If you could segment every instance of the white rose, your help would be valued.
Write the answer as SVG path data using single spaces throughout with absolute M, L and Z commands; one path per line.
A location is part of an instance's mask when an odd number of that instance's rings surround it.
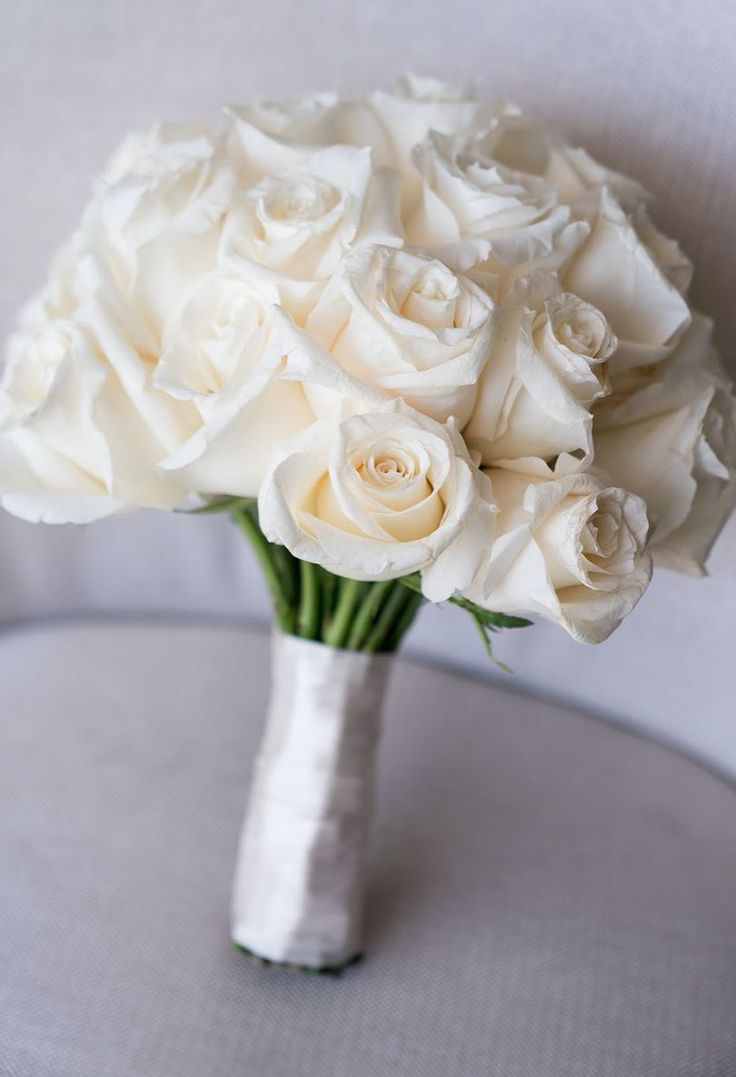
M 230 107 L 231 128 L 227 137 L 229 156 L 243 185 L 251 187 L 265 176 L 279 173 L 303 165 L 318 148 L 337 144 L 372 147 L 374 165 L 391 164 L 391 153 L 387 134 L 369 104 L 363 101 L 341 100 L 336 93 L 320 93 L 300 98 L 283 100 L 257 99 L 245 105 Z
M 338 94 L 332 91 L 326 91 L 289 99 L 274 99 L 258 98 L 243 105 L 230 106 L 227 111 L 235 122 L 255 127 L 265 134 L 285 137 L 306 144 L 333 142 L 331 121 L 341 104 Z
M 484 465 L 503 465 L 543 474 L 550 469 L 577 470 L 591 460 L 593 451 L 591 404 L 607 392 L 607 361 L 616 348 L 616 339 L 601 311 L 573 295 L 553 292 L 534 310 L 522 305 L 499 311 L 492 351 L 480 378 L 476 406 L 464 433 L 468 445 L 479 452 Z
M 232 382 L 252 336 L 264 323 L 267 309 L 278 302 L 278 293 L 272 284 L 264 280 L 239 277 L 224 270 L 215 270 L 202 277 L 184 299 L 175 317 L 164 327 L 162 335 L 162 351 L 156 367 L 154 383 L 175 398 L 206 402 Z
M 736 405 L 728 379 L 712 348 L 712 324 L 706 317 L 696 314 L 672 355 L 657 366 L 654 379 L 630 395 L 613 397 L 599 408 L 595 421 L 596 460 L 616 481 L 645 499 L 652 524 L 651 547 L 656 561 L 681 571 L 701 575 L 711 546 L 736 501 Z
M 645 550 L 648 526 L 645 503 L 636 496 L 585 474 L 571 475 L 550 483 L 505 471 L 493 470 L 491 476 L 499 511 L 496 520 L 496 536 L 488 559 L 466 596 L 486 607 L 502 613 L 538 615 L 558 623 L 580 642 L 597 643 L 606 639 L 639 600 L 651 578 L 651 559 Z
M 141 134 L 130 135 L 114 155 L 104 175 L 95 185 L 95 197 L 83 217 L 82 228 L 89 250 L 106 263 L 120 291 L 138 311 L 154 332 L 175 313 L 184 295 L 199 276 L 214 268 L 223 218 L 232 198 L 236 178 L 224 155 L 221 136 L 204 128 L 181 127 L 163 124 Z
M 630 222 L 638 241 L 642 243 L 657 266 L 679 292 L 686 293 L 692 278 L 693 266 L 675 240 L 666 236 L 657 229 L 648 212 L 649 193 L 637 181 L 597 163 L 584 149 L 571 147 L 553 140 L 549 148 L 549 155 L 543 176 L 557 188 L 561 201 L 572 205 L 577 213 L 595 219 L 599 210 L 601 187 L 606 190 L 629 216 Z
M 87 330 L 97 350 L 111 369 L 139 423 L 146 429 L 146 439 L 151 444 L 150 459 L 156 464 L 185 441 L 197 426 L 198 416 L 192 402 L 182 399 L 176 400 L 163 392 L 154 384 L 153 375 L 160 352 L 161 326 L 154 326 L 128 294 L 121 291 L 107 261 L 87 252 L 80 257 L 74 269 L 73 289 L 77 302 L 74 319 Z M 164 476 L 157 476 L 159 484 Z
M 586 150 L 567 145 L 556 131 L 526 113 L 516 103 L 504 101 L 495 108 L 492 120 L 483 138 L 489 155 L 502 164 L 512 169 L 541 176 L 556 187 L 561 203 L 576 204 L 586 201 L 592 193 L 605 185 L 627 209 L 634 210 L 647 202 L 650 196 L 644 187 L 636 181 L 610 169 L 596 161 Z
M 476 99 L 471 86 L 447 84 L 435 79 L 407 75 L 400 81 L 396 92 L 375 91 L 370 99 L 373 108 L 387 134 L 391 150 L 391 164 L 403 173 L 404 184 L 403 203 L 405 210 L 411 208 L 419 196 L 421 183 L 414 166 L 412 155 L 414 148 L 426 138 L 431 131 L 446 135 L 457 135 L 483 127 L 492 114 L 492 106 Z
M 474 467 L 453 424 L 442 425 L 396 401 L 370 413 L 354 416 L 338 425 L 321 420 L 278 453 L 272 474 L 264 481 L 259 500 L 259 518 L 265 534 L 272 541 L 285 545 L 296 557 L 321 564 L 338 575 L 365 580 L 391 579 L 422 570 L 424 594 L 435 602 L 468 585 L 478 568 L 491 532 L 493 508 L 489 481 Z
M 585 221 L 572 221 L 570 208 L 559 204 L 555 188 L 540 177 L 510 170 L 485 154 L 483 138 L 448 137 L 432 134 L 414 150 L 414 162 L 424 181 L 421 201 L 407 223 L 407 238 L 414 246 L 434 248 L 442 260 L 460 270 L 481 266 L 485 272 L 499 274 L 515 266 L 517 275 L 537 265 L 555 270 L 568 260 L 589 232 Z
M 46 350 L 33 343 L 55 333 L 71 343 L 52 349 L 59 356 L 58 377 L 64 383 L 68 409 L 74 406 L 75 383 L 65 371 L 79 369 L 84 354 L 85 384 L 99 387 L 89 407 L 93 425 L 104 442 L 112 470 L 105 471 L 103 478 L 109 497 L 107 502 L 98 496 L 92 508 L 87 500 L 75 508 L 73 495 L 49 508 L 44 501 L 54 493 L 52 478 L 31 483 L 43 518 L 75 521 L 80 514 L 104 515 L 125 506 L 170 508 L 183 502 L 188 492 L 176 480 L 157 472 L 159 462 L 188 438 L 196 427 L 198 415 L 190 402 L 174 400 L 153 386 L 152 374 L 160 347 L 160 327 L 153 324 L 125 287 L 103 236 L 97 245 L 101 254 L 91 253 L 94 238 L 86 226 L 76 233 L 53 262 L 49 283 L 23 313 L 20 321 L 24 377 L 35 378 L 34 365 L 46 366 Z M 18 436 L 3 436 L 5 487 L 23 489 L 21 474 L 26 465 L 10 445 Z M 38 424 L 34 418 L 22 436 L 29 452 L 44 455 L 49 423 Z M 6 378 L 19 360 L 12 354 Z M 90 473 L 99 477 L 101 469 L 90 466 Z M 57 405 L 61 389 L 55 388 L 53 399 Z M 12 477 L 13 458 L 19 475 Z M 67 424 L 71 428 L 71 410 Z
M 599 307 L 605 313 L 619 340 L 619 347 L 610 367 L 614 388 L 633 368 L 659 361 L 667 354 L 679 334 L 688 324 L 690 312 L 686 301 L 656 263 L 651 252 L 637 233 L 629 217 L 604 188 L 600 193 L 598 212 L 588 239 L 565 270 L 563 281 L 566 288 Z
M 176 472 L 179 482 L 201 493 L 255 497 L 276 446 L 307 427 L 315 418 L 299 381 L 285 379 L 286 365 L 282 346 L 275 340 L 280 321 L 274 306 L 279 296 L 268 282 L 238 278 L 220 271 L 204 276 L 185 301 L 178 316 L 164 329 L 163 352 L 154 372 L 154 385 L 176 399 L 190 401 L 200 415 L 200 426 L 160 464 L 166 472 Z
M 287 308 L 298 316 L 305 316 L 348 250 L 358 243 L 378 242 L 401 243 L 395 187 L 386 173 L 373 173 L 370 150 L 344 146 L 334 146 L 314 152 L 303 164 L 277 175 L 271 175 L 241 194 L 228 218 L 223 237 L 222 260 L 240 274 L 258 274 L 274 281 Z
M 380 246 L 362 247 L 349 255 L 340 273 L 307 320 L 307 328 L 337 359 L 343 367 L 357 377 L 393 396 L 401 396 L 409 405 L 443 422 L 453 414 L 461 427 L 467 421 L 474 402 L 477 382 L 489 353 L 492 337 L 493 302 L 487 294 L 466 277 L 458 276 L 440 262 L 412 252 Z
M 145 427 L 146 455 L 152 468 L 187 439 L 197 426 L 198 417 L 193 405 L 182 396 L 177 400 L 157 390 L 152 377 L 161 349 L 162 325 L 153 320 L 129 292 L 111 262 L 107 242 L 92 243 L 89 233 L 81 228 L 53 259 L 48 284 L 21 312 L 19 326 L 22 333 L 42 333 L 50 321 L 72 320 L 86 335 L 95 352 L 113 371 L 113 379 L 128 400 L 124 407 L 134 413 L 133 424 Z M 134 495 L 131 501 L 148 503 L 146 494 Z M 153 474 L 153 486 L 161 486 L 161 477 Z M 176 307 L 181 305 L 181 296 L 177 296 Z
M 54 523 L 83 523 L 111 514 L 126 506 L 172 508 L 184 501 L 185 491 L 160 479 L 154 466 L 161 449 L 130 403 L 117 378 L 104 361 L 85 330 L 72 321 L 59 319 L 42 325 L 31 334 L 20 333 L 11 339 L 8 359 L 0 389 L 0 498 L 5 509 L 27 520 Z
M 599 163 L 583 149 L 569 146 L 552 130 L 530 117 L 514 104 L 504 102 L 496 111 L 487 131 L 479 137 L 487 155 L 508 168 L 540 176 L 555 188 L 560 202 L 571 206 L 576 215 L 594 219 L 598 210 L 601 188 L 605 188 L 629 215 L 636 234 L 664 274 L 680 292 L 686 292 L 692 276 L 692 266 L 675 241 L 659 232 L 649 216 L 647 206 L 651 197 L 648 191 L 638 182 Z

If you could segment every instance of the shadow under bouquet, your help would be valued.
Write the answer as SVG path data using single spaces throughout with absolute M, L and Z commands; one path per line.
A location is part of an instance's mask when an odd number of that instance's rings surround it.
M 581 642 L 601 643 L 633 608 L 649 584 L 653 561 L 698 574 L 735 500 L 736 415 L 731 388 L 712 346 L 710 321 L 687 304 L 691 267 L 675 243 L 656 230 L 641 185 L 605 167 L 509 103 L 487 104 L 464 88 L 408 77 L 397 90 L 350 101 L 331 93 L 229 108 L 222 126 L 163 124 L 125 139 L 98 180 L 78 229 L 54 260 L 46 288 L 24 308 L 9 346 L 0 395 L 0 498 L 5 509 L 31 522 L 86 523 L 117 512 L 146 508 L 228 513 L 253 547 L 272 597 L 275 623 L 271 700 L 242 836 L 233 899 L 234 942 L 267 961 L 313 969 L 339 969 L 359 954 L 363 881 L 381 703 L 392 659 L 423 601 L 457 603 L 473 618 L 487 647 L 492 632 L 550 618 Z

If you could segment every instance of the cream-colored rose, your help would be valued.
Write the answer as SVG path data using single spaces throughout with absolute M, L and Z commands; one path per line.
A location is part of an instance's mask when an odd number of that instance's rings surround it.
M 395 92 L 375 91 L 369 100 L 387 135 L 391 149 L 391 164 L 403 174 L 404 193 L 403 202 L 405 210 L 412 208 L 418 197 L 421 184 L 413 164 L 413 149 L 432 132 L 444 135 L 458 135 L 471 132 L 483 127 L 492 115 L 492 106 L 477 99 L 471 86 L 447 84 L 435 79 L 407 75 L 402 79 Z
M 337 93 L 328 91 L 287 99 L 274 99 L 258 98 L 243 105 L 230 106 L 227 111 L 236 123 L 254 127 L 265 134 L 291 140 L 306 145 L 333 143 L 341 140 L 333 137 L 335 115 L 342 103 Z
M 201 493 L 255 497 L 275 448 L 315 420 L 299 380 L 288 380 L 284 347 L 277 339 L 281 321 L 274 305 L 279 295 L 269 282 L 239 278 L 219 271 L 203 277 L 185 301 L 178 316 L 165 328 L 163 339 L 164 350 L 154 372 L 154 385 L 175 399 L 190 401 L 201 419 L 191 436 L 160 463 L 163 471 L 175 473 L 179 483 Z
M 397 245 L 401 243 L 395 187 L 386 173 L 373 173 L 370 150 L 344 146 L 334 146 L 315 152 L 300 166 L 266 178 L 241 194 L 228 218 L 223 237 L 222 261 L 240 275 L 259 275 L 273 281 L 279 289 L 282 304 L 298 317 L 305 316 L 349 249 L 359 243 L 386 242 Z
M 259 496 L 260 527 L 271 541 L 285 545 L 296 557 L 321 564 L 336 574 L 362 580 L 382 580 L 422 571 L 424 594 L 436 602 L 467 586 L 477 571 L 492 530 L 493 506 L 489 481 L 474 466 L 453 424 L 442 425 L 396 401 L 368 414 L 354 416 L 340 424 L 319 421 L 281 450 Z
M 53 523 L 86 523 L 130 506 L 171 508 L 183 502 L 187 491 L 158 477 L 155 464 L 161 449 L 85 329 L 73 321 L 59 319 L 45 323 L 31 333 L 18 333 L 11 340 L 0 392 L 0 499 L 4 508 L 26 520 Z
M 579 204 L 585 202 L 604 185 L 628 211 L 637 209 L 648 201 L 649 193 L 636 181 L 610 169 L 596 161 L 586 150 L 567 145 L 556 131 L 525 112 L 513 102 L 502 101 L 494 108 L 492 117 L 482 138 L 487 154 L 501 164 L 511 169 L 540 176 L 555 187 L 560 201 L 567 204 Z
M 712 347 L 712 325 L 708 319 L 696 313 L 673 354 L 658 365 L 636 393 L 613 396 L 598 408 L 595 420 L 596 460 L 616 481 L 645 499 L 652 524 L 651 547 L 657 562 L 687 573 L 702 574 L 710 548 L 736 502 L 736 405 L 729 381 Z
M 44 364 L 44 351 L 33 344 L 64 327 L 62 338 L 72 341 L 58 370 L 80 369 L 79 355 L 85 355 L 86 384 L 93 384 L 92 370 L 101 385 L 90 408 L 94 425 L 107 448 L 112 470 L 104 476 L 112 502 L 97 501 L 95 510 L 83 503 L 76 509 L 72 496 L 47 511 L 44 500 L 54 496 L 53 480 L 42 475 L 32 485 L 39 505 L 48 518 L 76 520 L 78 512 L 104 515 L 123 507 L 171 507 L 181 504 L 187 496 L 187 489 L 157 470 L 159 462 L 184 442 L 196 428 L 198 416 L 190 401 L 172 399 L 153 384 L 152 374 L 160 349 L 160 329 L 122 287 L 105 242 L 99 243 L 100 253 L 91 253 L 92 237 L 84 228 L 75 234 L 53 262 L 48 285 L 22 313 L 18 340 L 22 340 L 24 378 L 32 377 L 35 363 Z M 69 429 L 79 385 L 64 374 L 64 405 Z M 43 436 L 37 435 L 35 418 L 23 436 L 28 453 L 45 453 Z M 9 469 L 14 450 L 5 451 L 6 486 L 14 484 Z M 18 357 L 11 354 L 6 375 L 9 379 Z M 59 401 L 62 390 L 55 389 L 54 401 Z M 24 482 L 19 476 L 14 482 L 21 489 Z M 97 476 L 100 470 L 90 466 L 90 474 Z
M 317 149 L 335 145 L 371 147 L 374 166 L 392 164 L 392 156 L 387 133 L 368 102 L 341 99 L 336 93 L 319 93 L 301 98 L 281 100 L 257 99 L 247 104 L 228 108 L 232 125 L 227 136 L 229 158 L 236 168 L 241 186 L 251 187 L 264 177 L 304 165 Z
M 418 410 L 443 422 L 453 415 L 461 426 L 465 424 L 473 407 L 478 379 L 489 355 L 492 336 L 493 302 L 485 292 L 466 277 L 456 275 L 439 261 L 408 251 L 379 246 L 360 248 L 348 256 L 342 270 L 309 317 L 306 329 L 329 350 L 346 370 L 389 395 L 398 396 Z M 334 407 L 334 400 L 315 402 L 318 411 Z
M 601 189 L 605 188 L 608 193 L 629 216 L 631 226 L 638 240 L 664 275 L 680 293 L 686 293 L 692 278 L 693 266 L 676 242 L 659 231 L 649 215 L 648 206 L 650 195 L 638 182 L 597 162 L 583 148 L 573 148 L 552 137 L 549 141 L 548 158 L 541 175 L 556 187 L 561 201 L 572 205 L 576 213 L 595 219 L 599 210 Z
M 566 288 L 597 306 L 604 312 L 619 340 L 619 348 L 609 367 L 614 387 L 624 383 L 632 369 L 658 361 L 668 354 L 678 336 L 689 322 L 690 312 L 686 301 L 656 262 L 651 251 L 640 238 L 630 218 L 604 188 L 600 193 L 598 209 L 589 238 L 563 273 L 563 283 Z
M 555 283 L 547 278 L 549 295 L 534 308 L 518 305 L 499 312 L 492 351 L 480 378 L 476 406 L 464 433 L 468 445 L 479 452 L 484 465 L 506 466 L 542 475 L 551 471 L 580 470 L 593 456 L 591 405 L 607 392 L 607 361 L 616 348 L 616 339 L 600 310 L 568 293 L 555 292 Z
M 192 402 L 182 399 L 175 399 L 154 385 L 153 376 L 161 347 L 161 326 L 152 323 L 131 297 L 120 289 L 107 260 L 87 252 L 80 257 L 74 268 L 73 290 L 78 304 L 73 317 L 88 333 L 100 355 L 111 369 L 138 421 L 146 428 L 151 447 L 150 455 L 154 466 L 189 437 L 198 424 L 198 416 Z M 156 477 L 160 483 L 164 477 L 160 475 Z
M 648 214 L 649 192 L 638 182 L 599 163 L 583 149 L 570 146 L 552 129 L 540 123 L 513 103 L 503 102 L 496 107 L 486 130 L 478 135 L 477 143 L 488 156 L 507 168 L 541 177 L 555 188 L 559 201 L 570 206 L 577 217 L 594 220 L 598 213 L 601 188 L 605 189 L 629 216 L 638 241 L 643 244 L 656 264 L 680 292 L 686 292 L 692 276 L 692 266 L 675 241 L 659 232 Z
M 104 175 L 95 184 L 95 195 L 82 220 L 83 244 L 107 267 L 120 293 L 155 333 L 176 312 L 183 296 L 198 277 L 214 268 L 223 219 L 232 199 L 236 177 L 225 156 L 220 134 L 205 129 L 162 124 L 144 133 L 129 135 L 113 157 Z
M 607 638 L 639 600 L 651 578 L 651 559 L 646 550 L 648 522 L 643 500 L 588 474 L 571 475 L 549 483 L 495 468 L 490 473 L 499 510 L 496 520 L 496 535 L 489 557 L 466 595 L 485 607 L 502 613 L 540 616 L 558 623 L 579 642 L 598 643 Z
M 421 201 L 408 220 L 406 237 L 414 246 L 431 248 L 448 264 L 459 270 L 475 269 L 491 275 L 508 274 L 512 266 L 517 276 L 539 267 L 556 269 L 567 261 L 589 232 L 585 221 L 572 221 L 570 208 L 560 204 L 555 188 L 541 177 L 508 169 L 485 153 L 483 138 L 450 137 L 431 134 L 414 151 L 415 164 L 423 180 Z
M 157 363 L 154 383 L 177 399 L 208 401 L 234 380 L 250 339 L 264 323 L 268 308 L 278 303 L 278 292 L 269 281 L 240 277 L 223 270 L 215 270 L 200 279 L 183 301 L 178 313 L 163 329 L 161 355 Z

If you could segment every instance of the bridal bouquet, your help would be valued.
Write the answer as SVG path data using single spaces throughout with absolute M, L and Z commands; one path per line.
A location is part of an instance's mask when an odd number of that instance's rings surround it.
M 78 230 L 56 257 L 45 289 L 25 307 L 9 348 L 0 401 L 0 496 L 5 509 L 30 521 L 83 523 L 134 508 L 227 510 L 252 543 L 273 598 L 276 624 L 273 695 L 241 845 L 233 909 L 233 938 L 262 958 L 314 968 L 341 966 L 359 951 L 362 872 L 379 710 L 388 664 L 423 600 L 456 602 L 473 617 L 482 634 L 548 617 L 583 643 L 604 641 L 644 594 L 655 562 L 697 574 L 734 501 L 735 399 L 711 344 L 711 323 L 687 304 L 691 267 L 675 242 L 656 230 L 645 189 L 572 147 L 510 103 L 486 104 L 464 89 L 408 77 L 397 91 L 349 101 L 332 94 L 229 108 L 223 127 L 160 125 L 125 139 L 96 183 Z

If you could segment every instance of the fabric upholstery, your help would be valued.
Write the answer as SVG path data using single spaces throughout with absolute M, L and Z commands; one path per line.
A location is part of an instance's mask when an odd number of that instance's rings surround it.
M 337 980 L 256 968 L 228 944 L 228 898 L 235 847 L 267 690 L 267 636 L 235 627 L 99 621 L 6 633 L 0 643 L 0 1068 L 3 1077 L 350 1077 L 732 1077 L 736 1070 L 736 790 L 683 757 L 568 710 L 402 659 L 390 687 L 381 753 L 378 811 L 372 847 L 366 960 Z

